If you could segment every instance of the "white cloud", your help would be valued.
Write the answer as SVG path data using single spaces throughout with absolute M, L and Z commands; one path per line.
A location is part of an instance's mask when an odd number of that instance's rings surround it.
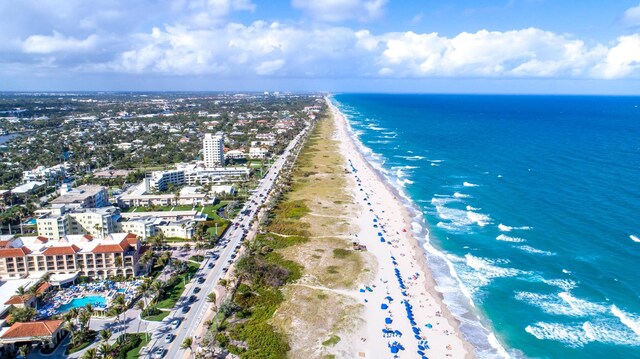
M 621 24 L 628 27 L 636 27 L 640 26 L 640 5 L 637 6 L 633 7 L 632 7 L 626 10 L 621 19 L 620 20 Z
M 42 54 L 47 54 L 59 52 L 82 52 L 90 50 L 95 47 L 98 41 L 97 35 L 91 35 L 83 40 L 67 37 L 55 31 L 54 31 L 52 36 L 42 35 L 33 35 L 28 37 L 22 44 L 23 51 L 27 53 Z
M 202 28 L 209 27 L 220 22 L 231 13 L 237 11 L 255 11 L 256 5 L 249 0 L 190 0 L 185 4 L 187 14 L 181 23 L 186 26 Z M 181 12 L 181 9 L 177 11 Z
M 636 76 L 640 61 L 640 35 L 620 37 L 610 48 L 602 45 L 588 46 L 581 40 L 534 28 L 501 32 L 483 30 L 473 33 L 461 33 L 453 37 L 442 36 L 436 33 L 399 32 L 376 35 L 367 30 L 356 31 L 346 27 L 331 27 L 308 29 L 283 24 L 258 21 L 248 26 L 233 23 L 221 27 L 199 30 L 178 26 L 168 26 L 164 29 L 156 28 L 149 34 L 138 36 L 133 47 L 108 64 L 108 70 L 117 72 L 239 75 L 294 77 L 382 77 L 394 78 L 453 77 L 543 77 L 570 78 L 614 78 Z
M 605 60 L 594 67 L 593 74 L 596 77 L 600 77 L 609 79 L 614 78 L 620 78 L 629 76 L 635 73 L 640 67 L 640 33 L 628 36 L 622 36 L 617 39 L 617 44 L 608 50 Z
M 368 21 L 382 16 L 387 0 L 315 0 L 311 1 L 307 0 L 292 0 L 292 6 L 299 9 L 303 10 L 307 16 L 321 21 L 330 22 L 338 22 L 348 20 Z

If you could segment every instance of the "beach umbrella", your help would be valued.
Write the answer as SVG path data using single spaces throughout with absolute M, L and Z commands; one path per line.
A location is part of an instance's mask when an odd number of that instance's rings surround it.
M 430 329 L 432 328 L 432 324 L 429 323 L 428 322 L 425 326 Z
M 378 232 L 378 236 L 382 236 L 384 235 L 380 232 Z
M 391 301 L 393 301 L 393 298 L 390 296 L 388 296 L 384 299 Z
M 373 221 L 373 222 L 377 222 L 378 220 L 374 218 Z
M 423 350 L 425 350 L 425 347 L 421 345 L 418 345 L 418 349 Z
M 381 309 L 385 310 L 388 309 L 388 305 L 384 303 L 382 304 L 381 305 Z
M 396 346 L 392 346 L 390 350 L 392 351 L 390 352 L 394 354 L 398 353 L 398 348 Z
M 392 319 L 388 317 L 385 319 L 385 323 L 388 324 L 392 324 Z
M 403 229 L 403 232 L 406 232 L 406 229 Z

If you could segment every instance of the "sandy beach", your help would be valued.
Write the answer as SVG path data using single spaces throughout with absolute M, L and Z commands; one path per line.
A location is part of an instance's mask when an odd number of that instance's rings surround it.
M 475 350 L 461 335 L 458 322 L 449 312 L 436 288 L 422 251 L 413 235 L 410 214 L 388 185 L 367 162 L 350 136 L 345 118 L 335 106 L 327 99 L 337 126 L 336 136 L 340 144 L 340 150 L 346 161 L 345 168 L 348 172 L 348 188 L 358 206 L 358 213 L 354 214 L 358 221 L 359 233 L 354 235 L 354 240 L 367 247 L 367 251 L 375 256 L 378 266 L 373 280 L 358 288 L 357 299 L 365 307 L 361 315 L 366 323 L 353 333 L 353 338 L 346 338 L 345 342 L 351 342 L 355 357 L 376 358 L 475 358 Z

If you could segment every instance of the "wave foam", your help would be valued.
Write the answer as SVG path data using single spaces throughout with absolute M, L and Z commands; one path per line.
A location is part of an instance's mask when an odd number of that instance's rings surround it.
M 468 289 L 471 294 L 475 293 L 481 288 L 491 283 L 493 279 L 497 278 L 518 276 L 527 273 L 514 268 L 502 267 L 497 264 L 508 263 L 508 261 L 494 260 L 486 258 L 476 257 L 470 254 L 466 254 L 463 258 L 451 255 L 449 258 L 453 262 L 459 277 Z
M 532 228 L 528 226 L 514 227 L 505 225 L 501 223 L 498 225 L 498 229 L 501 231 L 505 232 L 509 232 L 513 230 L 529 230 Z
M 640 317 L 634 316 L 619 309 L 616 305 L 612 305 L 611 310 L 612 314 L 618 318 L 623 324 L 631 330 L 637 335 L 640 336 Z
M 548 314 L 555 315 L 561 315 L 573 317 L 581 317 L 590 316 L 601 313 L 607 312 L 607 307 L 601 304 L 590 302 L 586 300 L 574 297 L 568 292 L 563 292 L 556 294 L 543 294 L 527 292 L 517 292 L 514 299 L 521 301 L 538 308 Z
M 467 214 L 467 218 L 472 222 L 477 224 L 478 226 L 483 227 L 488 224 L 492 222 L 489 216 L 487 215 L 471 211 L 467 211 L 466 214 Z
M 638 237 L 634 235 L 630 235 L 629 237 L 635 242 L 640 242 L 640 238 L 638 238 Z
M 577 348 L 581 347 L 589 343 L 591 340 L 587 337 L 585 332 L 581 326 L 574 326 L 555 323 L 538 322 L 525 328 L 525 331 L 534 336 L 540 340 L 552 340 L 561 342 L 570 347 Z
M 472 197 L 470 195 L 457 192 L 456 191 L 453 195 L 453 197 L 458 198 L 468 198 Z
M 500 234 L 500 235 L 496 237 L 496 240 L 500 241 L 516 243 L 520 243 L 525 242 L 525 239 L 516 237 L 512 237 L 504 235 L 505 234 Z
M 558 254 L 556 253 L 542 250 L 532 247 L 528 245 L 522 245 L 524 246 L 519 246 L 515 247 L 517 248 L 524 251 L 529 253 L 542 255 L 547 256 L 553 256 Z
M 468 182 L 464 182 L 463 185 L 465 187 L 478 187 L 479 185 Z

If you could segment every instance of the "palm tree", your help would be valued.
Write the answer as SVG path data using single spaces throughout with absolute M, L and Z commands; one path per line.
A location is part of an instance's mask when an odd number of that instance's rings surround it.
M 100 339 L 104 342 L 108 342 L 112 335 L 112 331 L 108 329 L 104 329 L 100 331 L 99 334 Z
M 98 359 L 98 353 L 96 349 L 94 348 L 90 348 L 92 349 L 89 349 L 83 354 L 82 359 Z
M 217 302 L 217 297 L 215 292 L 212 292 L 208 294 L 207 298 L 207 302 L 211 303 L 213 304 L 212 309 L 213 311 L 217 311 L 216 300 Z
M 111 346 L 107 343 L 102 343 L 98 348 L 98 352 L 101 357 L 103 358 L 107 358 L 109 355 L 111 351 Z
M 70 337 L 71 347 L 75 347 L 78 336 L 76 335 L 75 326 L 72 321 L 66 321 L 64 325 L 63 329 L 70 333 Z
M 79 312 L 78 318 L 80 325 L 80 330 L 83 334 L 84 336 L 87 332 L 89 327 L 89 323 L 91 316 L 90 312 L 87 311 L 87 310 L 83 310 Z
M 24 286 L 19 286 L 16 290 L 16 295 L 18 295 L 23 303 L 24 303 L 24 295 L 26 294 L 26 290 L 25 290 Z
M 193 350 L 192 348 L 193 342 L 193 338 L 191 337 L 186 337 L 180 347 L 182 349 L 189 349 L 191 355 L 193 354 Z
M 120 315 L 124 314 L 126 311 L 126 301 L 123 294 L 119 294 L 114 297 L 114 298 L 111 304 L 111 307 L 110 312 L 114 315 L 116 316 L 116 321 L 121 324 L 122 322 L 120 318 Z M 125 336 L 122 336 L 118 338 L 122 338 Z M 126 332 L 126 327 L 125 330 Z
M 28 345 L 24 345 L 20 347 L 19 346 L 18 352 L 23 358 L 27 358 L 27 356 L 29 353 L 29 347 Z

